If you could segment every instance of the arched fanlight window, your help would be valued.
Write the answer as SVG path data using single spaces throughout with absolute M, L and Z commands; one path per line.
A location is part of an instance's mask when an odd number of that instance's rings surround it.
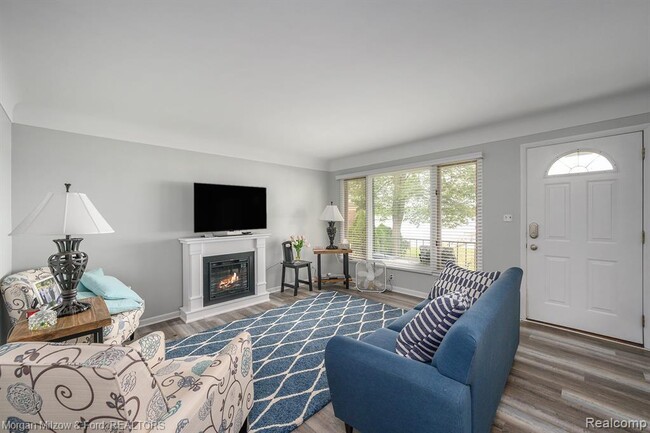
M 547 173 L 548 176 L 587 173 L 593 172 L 614 171 L 614 165 L 607 157 L 599 153 L 591 151 L 578 150 L 560 157 L 552 164 Z

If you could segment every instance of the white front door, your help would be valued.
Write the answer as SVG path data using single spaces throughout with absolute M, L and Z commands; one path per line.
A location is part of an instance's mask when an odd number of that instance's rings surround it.
M 638 132 L 527 149 L 527 312 L 528 318 L 638 343 L 643 343 L 642 322 L 642 220 L 643 182 L 642 135 Z

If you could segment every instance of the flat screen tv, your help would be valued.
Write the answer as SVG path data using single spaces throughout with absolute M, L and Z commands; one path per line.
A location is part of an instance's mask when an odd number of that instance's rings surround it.
M 241 186 L 194 183 L 194 231 L 198 233 L 207 232 L 235 231 L 259 229 L 267 229 L 266 200 L 266 188 Z

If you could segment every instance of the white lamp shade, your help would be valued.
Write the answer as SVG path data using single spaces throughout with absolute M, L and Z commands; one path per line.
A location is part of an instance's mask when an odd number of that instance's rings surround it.
M 335 221 L 339 222 L 344 221 L 344 219 L 336 205 L 331 204 L 326 206 L 323 212 L 320 217 L 320 220 L 327 221 Z
M 11 233 L 11 235 L 22 234 L 61 235 L 78 235 L 111 233 L 115 232 L 84 193 L 53 193 L 49 192 L 43 200 Z

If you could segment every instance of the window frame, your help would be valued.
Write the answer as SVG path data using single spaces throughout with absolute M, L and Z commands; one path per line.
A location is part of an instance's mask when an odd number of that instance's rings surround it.
M 544 178 L 556 178 L 566 176 L 573 176 L 592 175 L 597 174 L 617 172 L 618 168 L 615 160 L 606 153 L 599 150 L 587 148 L 577 148 L 577 149 L 562 153 L 553 159 L 550 164 L 546 168 L 544 174 Z M 606 159 L 611 165 L 613 169 L 588 171 L 583 172 L 567 173 L 549 174 L 552 167 L 559 161 L 568 156 L 580 152 L 596 154 Z
M 345 195 L 345 181 L 354 179 L 365 178 L 366 196 L 366 257 L 351 256 L 351 260 L 373 260 L 373 231 L 374 225 L 373 198 L 373 177 L 411 169 L 413 170 L 429 168 L 430 172 L 430 193 L 429 198 L 430 214 L 430 232 L 429 239 L 430 245 L 435 247 L 431 249 L 429 264 L 420 266 L 402 265 L 389 260 L 383 260 L 388 269 L 399 270 L 430 275 L 438 275 L 441 270 L 436 267 L 438 260 L 438 245 L 441 240 L 439 233 L 440 227 L 438 189 L 439 175 L 437 167 L 474 162 L 476 167 L 476 269 L 480 271 L 483 267 L 483 248 L 482 244 L 483 218 L 482 202 L 483 188 L 483 156 L 481 152 L 459 156 L 396 166 L 362 172 L 350 173 L 337 176 L 335 180 L 339 181 L 339 202 L 345 218 L 347 218 L 347 203 L 344 203 Z M 340 241 L 346 239 L 347 220 L 342 223 L 340 233 Z
M 352 176 L 339 180 L 339 204 L 340 210 L 344 218 L 339 231 L 339 243 L 342 243 L 347 237 L 347 227 L 348 222 L 347 218 L 348 214 L 347 201 L 346 203 L 347 195 L 345 189 L 345 181 L 352 181 L 362 179 L 364 180 L 366 198 L 365 196 L 366 206 L 366 243 L 367 245 L 368 227 L 367 228 L 368 220 L 368 208 L 369 204 L 368 199 L 368 179 L 364 176 Z M 366 245 L 366 257 L 355 256 L 354 251 L 350 257 L 351 260 L 367 259 L 368 251 Z

